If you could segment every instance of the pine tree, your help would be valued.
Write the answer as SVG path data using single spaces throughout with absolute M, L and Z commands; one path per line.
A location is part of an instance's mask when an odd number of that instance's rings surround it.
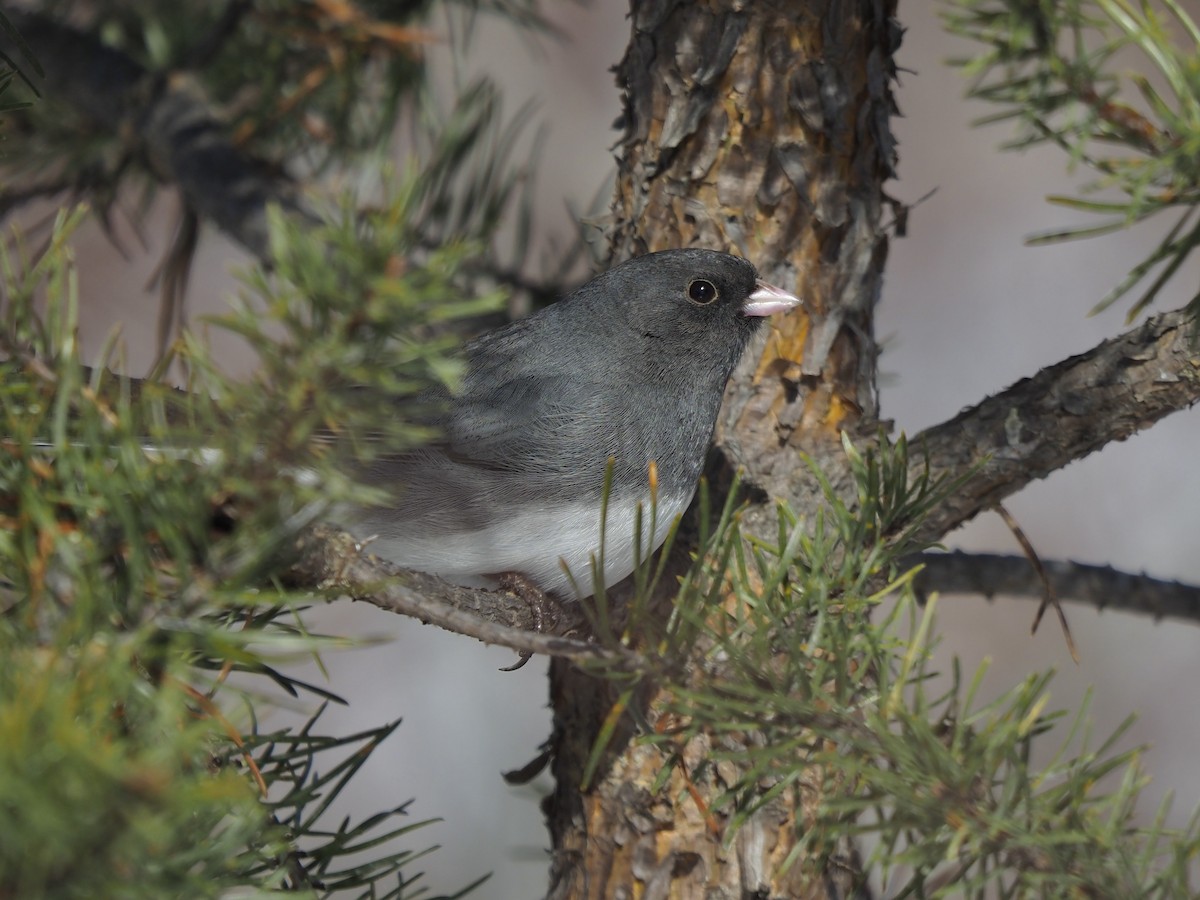
M 889 434 L 880 417 L 874 320 L 891 231 L 908 211 L 883 190 L 897 163 L 890 123 L 900 26 L 892 3 L 631 4 L 632 41 L 616 72 L 624 97 L 616 183 L 604 229 L 608 263 L 671 246 L 730 247 L 754 260 L 768 280 L 800 289 L 807 304 L 753 349 L 730 385 L 705 483 L 665 549 L 629 579 L 547 623 L 508 594 L 460 588 L 382 564 L 329 523 L 339 508 L 378 497 L 351 477 L 358 461 L 428 440 L 412 397 L 457 375 L 453 352 L 462 335 L 498 321 L 506 297 L 542 304 L 559 293 L 572 259 L 540 281 L 528 277 L 530 163 L 513 159 L 522 114 L 504 125 L 495 88 L 486 80 L 463 86 L 449 111 L 434 101 L 421 48 L 446 24 L 424 5 L 234 0 L 213 8 L 147 0 L 4 8 L 5 210 L 51 199 L 54 224 L 14 228 L 3 248 L 0 417 L 0 897 L 227 896 L 247 891 L 404 897 L 422 894 L 413 863 L 423 844 L 403 805 L 332 826 L 322 815 L 396 721 L 353 735 L 325 733 L 320 708 L 303 727 L 265 728 L 268 687 L 312 702 L 339 698 L 288 673 L 288 660 L 344 645 L 307 627 L 306 608 L 352 598 L 523 652 L 550 654 L 555 727 L 544 754 L 556 781 L 546 805 L 552 850 L 548 897 L 868 897 L 881 883 L 889 896 L 1192 897 L 1198 830 L 1137 829 L 1131 813 L 1144 776 L 1118 737 L 1087 743 L 1087 710 L 1050 711 L 1047 673 L 1035 673 L 990 704 L 976 700 L 982 675 L 954 672 L 947 692 L 928 690 L 938 591 L 967 584 L 1094 602 L 1195 619 L 1197 589 L 1084 566 L 930 552 L 949 530 L 1051 472 L 1197 401 L 1194 307 L 1150 315 L 1154 301 L 1200 240 L 1200 30 L 1178 3 L 964 1 L 947 8 L 946 22 L 978 49 L 960 62 L 978 95 L 1017 125 L 1015 143 L 1053 142 L 1096 182 L 1063 204 L 1103 219 L 1054 240 L 1132 227 L 1159 212 L 1179 218 L 1162 244 L 1098 305 L 1128 301 L 1132 328 L 914 436 Z M 182 209 L 161 276 L 159 364 L 149 380 L 125 379 L 116 342 L 97 366 L 80 355 L 72 231 L 89 215 L 104 223 L 137 191 L 145 202 L 170 189 Z M 199 235 L 214 225 L 256 258 L 228 312 L 205 326 L 244 340 L 257 358 L 251 377 L 230 378 L 183 313 Z M 535 32 L 546 23 L 520 0 L 475 5 Z M 1139 52 L 1154 77 L 1119 75 L 1113 54 Z M 1063 748 L 1046 769 L 1029 764 L 1034 741 Z M 408 163 L 391 173 L 378 160 L 402 138 Z

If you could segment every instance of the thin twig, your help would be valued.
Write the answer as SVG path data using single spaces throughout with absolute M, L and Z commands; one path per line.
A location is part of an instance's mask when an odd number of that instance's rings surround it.
M 1030 632 L 1035 635 L 1048 604 L 1054 608 L 1058 616 L 1066 644 L 1074 662 L 1079 666 L 1080 658 L 1064 612 L 1048 575 L 1037 552 L 1019 524 L 1001 503 L 996 507 L 996 511 L 1019 543 L 1043 586 L 1043 597 L 1034 618 Z

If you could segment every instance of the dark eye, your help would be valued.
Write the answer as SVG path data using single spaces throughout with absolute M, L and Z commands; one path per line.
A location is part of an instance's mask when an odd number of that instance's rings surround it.
M 717 298 L 718 294 L 717 288 L 710 281 L 702 279 L 698 279 L 691 282 L 688 287 L 688 295 L 691 300 L 697 304 L 706 305 L 712 302 Z

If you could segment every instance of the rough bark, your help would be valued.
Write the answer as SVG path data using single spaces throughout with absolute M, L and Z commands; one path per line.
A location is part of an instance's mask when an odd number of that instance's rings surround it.
M 633 3 L 631 43 L 617 73 L 626 99 L 611 239 L 614 258 L 680 245 L 734 249 L 754 261 L 768 279 L 801 292 L 807 309 L 788 318 L 750 353 L 731 383 L 719 426 L 714 477 L 743 466 L 750 484 L 801 509 L 811 508 L 819 494 L 797 451 L 804 449 L 841 485 L 849 482 L 837 437 L 842 430 L 873 426 L 876 410 L 873 316 L 887 246 L 881 223 L 894 154 L 890 133 L 892 54 L 899 39 L 891 3 L 798 2 Z M 609 687 L 558 661 L 552 668 L 555 792 L 546 804 L 555 850 L 550 897 L 840 897 L 865 895 L 853 848 L 840 847 L 824 868 L 799 862 L 783 872 L 781 864 L 803 830 L 806 810 L 781 799 L 761 812 L 726 846 L 722 817 L 710 803 L 725 785 L 703 762 L 712 747 L 708 739 L 693 741 L 669 767 L 660 750 L 631 742 L 630 730 L 618 734 L 590 787 L 580 790 L 585 761 L 614 700 Z M 656 725 L 654 690 L 635 699 L 647 728 Z M 766 506 L 743 521 L 750 531 L 773 527 Z M 665 788 L 651 789 L 664 766 L 671 772 Z

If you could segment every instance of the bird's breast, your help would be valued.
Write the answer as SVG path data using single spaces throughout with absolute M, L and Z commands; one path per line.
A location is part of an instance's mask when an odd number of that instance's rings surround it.
M 534 501 L 508 507 L 485 527 L 453 533 L 402 529 L 400 533 L 378 534 L 370 550 L 402 566 L 436 574 L 450 581 L 477 587 L 490 585 L 490 577 L 506 572 L 520 572 L 546 591 L 559 596 L 583 598 L 594 594 L 598 574 L 609 587 L 626 577 L 661 545 L 677 517 L 685 511 L 692 497 L 690 493 L 662 493 L 652 505 L 647 495 L 626 493 L 610 495 L 603 516 L 596 500 L 544 502 Z

